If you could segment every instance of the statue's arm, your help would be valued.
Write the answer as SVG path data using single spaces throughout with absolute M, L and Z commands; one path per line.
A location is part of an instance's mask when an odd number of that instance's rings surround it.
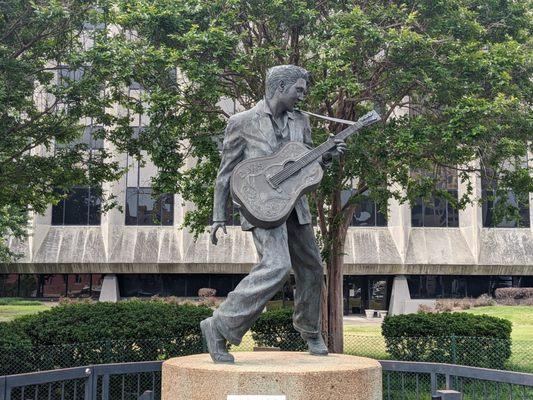
M 244 140 L 239 128 L 231 117 L 226 128 L 222 152 L 222 158 L 215 185 L 213 212 L 213 222 L 224 222 L 227 220 L 226 209 L 226 205 L 230 190 L 230 180 L 234 167 L 243 159 L 244 151 Z

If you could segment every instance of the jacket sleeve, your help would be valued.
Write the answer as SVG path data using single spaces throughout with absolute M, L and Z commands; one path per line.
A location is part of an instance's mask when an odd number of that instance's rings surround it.
M 226 209 L 226 205 L 230 190 L 230 180 L 234 167 L 243 159 L 244 151 L 244 139 L 234 120 L 230 117 L 226 129 L 222 152 L 222 158 L 215 185 L 213 212 L 213 222 L 224 222 L 227 220 Z

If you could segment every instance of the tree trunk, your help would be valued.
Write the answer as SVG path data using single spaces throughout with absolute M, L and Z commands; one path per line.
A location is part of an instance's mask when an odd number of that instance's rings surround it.
M 343 353 L 343 263 L 344 235 L 339 235 L 340 232 L 333 232 L 331 245 L 332 251 L 328 265 L 328 336 L 329 340 L 328 345 L 330 353 Z

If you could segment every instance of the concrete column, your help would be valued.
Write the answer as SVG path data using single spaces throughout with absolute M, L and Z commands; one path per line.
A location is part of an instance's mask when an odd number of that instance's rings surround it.
M 409 235 L 411 227 L 411 208 L 409 203 L 407 202 L 400 204 L 398 200 L 393 198 L 389 200 L 388 228 L 403 263 L 405 262 L 409 240 Z
M 407 281 L 406 276 L 402 275 L 398 275 L 394 277 L 389 308 L 389 315 L 398 315 L 404 313 L 404 309 L 405 301 L 409 301 L 411 298 Z
M 100 296 L 98 301 L 107 302 L 118 302 L 120 299 L 120 295 L 117 276 L 113 274 L 106 274 L 103 281 Z
M 470 181 L 472 185 L 472 193 L 471 195 L 473 202 L 467 205 L 464 210 L 459 210 L 459 228 L 471 252 L 476 264 L 479 262 L 480 234 L 482 226 L 482 207 L 476 200 L 481 198 L 481 179 L 478 173 L 470 173 Z M 458 184 L 458 197 L 460 198 L 467 193 L 467 183 L 459 181 Z M 471 164 L 475 168 L 479 166 L 479 160 Z

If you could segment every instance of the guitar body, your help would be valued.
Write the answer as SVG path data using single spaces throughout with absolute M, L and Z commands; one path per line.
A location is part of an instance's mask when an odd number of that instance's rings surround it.
M 289 142 L 273 155 L 244 160 L 236 166 L 231 177 L 231 190 L 234 202 L 238 204 L 244 217 L 255 226 L 267 229 L 277 227 L 285 222 L 294 208 L 296 203 L 302 195 L 315 189 L 319 184 L 323 176 L 323 170 L 318 161 L 312 162 L 274 188 L 268 179 L 309 151 L 307 147 L 301 142 Z

